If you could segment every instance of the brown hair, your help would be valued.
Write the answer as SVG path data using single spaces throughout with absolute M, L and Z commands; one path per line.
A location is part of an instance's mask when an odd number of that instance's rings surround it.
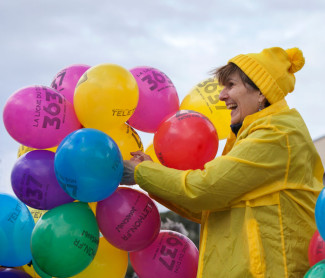
M 259 89 L 251 80 L 236 64 L 232 63 L 228 63 L 228 64 L 219 68 L 218 68 L 212 72 L 212 73 L 221 85 L 225 85 L 226 84 L 228 80 L 230 75 L 234 73 L 238 73 L 239 76 L 244 84 L 248 84 L 249 85 L 256 90 L 260 90 Z
M 226 65 L 216 69 L 211 72 L 221 85 L 225 85 L 226 84 L 228 80 L 230 75 L 234 73 L 238 73 L 239 76 L 245 86 L 248 85 L 254 89 L 259 91 L 259 89 L 251 79 L 235 64 L 233 63 L 229 63 Z M 266 107 L 270 105 L 270 104 L 266 99 L 265 106 Z

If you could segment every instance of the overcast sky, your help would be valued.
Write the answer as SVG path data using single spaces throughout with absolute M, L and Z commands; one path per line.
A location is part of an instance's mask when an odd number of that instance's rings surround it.
M 61 69 L 73 64 L 86 64 L 92 66 L 104 63 L 114 63 L 129 69 L 138 66 L 151 66 L 165 72 L 173 82 L 178 92 L 180 102 L 193 86 L 207 77 L 211 69 L 226 64 L 229 58 L 241 53 L 259 52 L 264 48 L 275 46 L 286 48 L 298 47 L 303 51 L 306 61 L 304 68 L 296 74 L 296 90 L 286 98 L 289 106 L 297 108 L 305 120 L 313 139 L 325 135 L 325 91 L 324 87 L 325 41 L 325 1 L 321 0 L 272 0 L 268 1 L 258 0 L 244 1 L 238 0 L 216 1 L 200 0 L 130 1 L 78 0 L 58 1 L 13 0 L 0 2 L 0 80 L 1 90 L 0 97 L 1 111 L 10 95 L 20 88 L 31 85 L 49 85 L 57 72 Z M 7 133 L 1 119 L 0 128 L 0 192 L 11 192 L 10 177 L 19 145 Z M 152 134 L 140 134 L 145 147 L 152 141 Z

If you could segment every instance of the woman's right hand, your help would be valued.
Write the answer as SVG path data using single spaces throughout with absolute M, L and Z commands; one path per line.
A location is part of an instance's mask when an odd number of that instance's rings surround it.
M 129 160 L 134 161 L 140 161 L 138 162 L 147 161 L 153 161 L 151 157 L 143 152 L 141 151 L 135 151 L 137 152 L 132 152 L 130 153 L 133 157 Z
M 129 160 L 124 160 L 123 162 L 123 166 L 124 166 L 122 178 L 120 184 L 125 185 L 132 185 L 136 184 L 134 177 L 134 171 L 136 166 L 140 163 L 144 161 L 153 161 L 150 156 L 146 154 L 141 151 L 137 151 L 135 152 L 131 152 L 131 154 L 133 157 Z

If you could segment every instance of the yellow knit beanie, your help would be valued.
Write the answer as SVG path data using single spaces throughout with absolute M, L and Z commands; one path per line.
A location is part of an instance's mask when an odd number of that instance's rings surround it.
M 229 60 L 229 62 L 236 64 L 254 83 L 259 88 L 262 93 L 271 104 L 283 99 L 286 95 L 294 90 L 295 80 L 294 73 L 300 70 L 305 65 L 305 59 L 301 50 L 297 48 L 293 48 L 285 50 L 279 47 L 275 47 L 271 48 L 265 49 L 260 53 L 241 54 Z

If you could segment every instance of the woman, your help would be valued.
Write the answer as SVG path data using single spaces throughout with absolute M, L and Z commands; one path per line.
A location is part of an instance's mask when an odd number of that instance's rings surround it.
M 123 184 L 137 184 L 159 202 L 180 214 L 201 223 L 199 267 L 197 277 L 201 278 L 220 277 L 303 277 L 308 269 L 308 249 L 309 241 L 316 229 L 314 218 L 314 208 L 317 197 L 322 187 L 323 166 L 304 122 L 299 113 L 294 109 L 289 109 L 284 97 L 294 89 L 295 79 L 294 73 L 304 66 L 304 58 L 301 51 L 297 48 L 287 50 L 277 47 L 264 50 L 260 53 L 238 55 L 229 61 L 227 65 L 216 70 L 215 76 L 224 87 L 219 96 L 231 111 L 231 131 L 222 155 L 207 163 L 203 170 L 190 170 L 184 171 L 172 169 L 151 161 L 141 161 L 151 159 L 142 153 L 136 152 L 134 159 L 124 162 Z

